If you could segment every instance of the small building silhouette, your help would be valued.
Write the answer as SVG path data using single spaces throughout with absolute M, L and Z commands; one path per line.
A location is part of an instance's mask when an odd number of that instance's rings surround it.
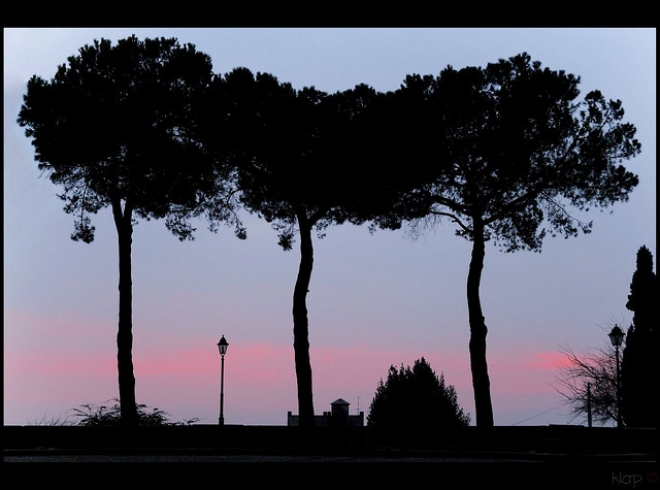
M 315 426 L 319 427 L 340 426 L 348 426 L 359 427 L 364 426 L 364 412 L 360 411 L 358 415 L 350 415 L 349 409 L 350 403 L 341 398 L 339 398 L 331 403 L 331 411 L 327 412 L 323 412 L 323 415 L 315 415 Z M 294 415 L 289 410 L 287 426 L 299 426 L 299 415 Z

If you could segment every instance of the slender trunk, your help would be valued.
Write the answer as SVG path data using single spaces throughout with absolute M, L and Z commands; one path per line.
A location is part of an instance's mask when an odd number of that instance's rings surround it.
M 118 374 L 120 405 L 121 424 L 125 426 L 136 426 L 138 421 L 135 391 L 135 382 L 132 358 L 132 346 L 133 342 L 132 327 L 132 267 L 131 262 L 132 234 L 131 211 L 128 205 L 122 214 L 121 203 L 113 203 L 113 213 L 118 234 L 119 254 L 119 322 L 117 338 L 117 348 Z
M 314 427 L 314 415 L 311 362 L 309 353 L 308 322 L 306 298 L 313 268 L 313 253 L 311 224 L 308 223 L 305 215 L 299 213 L 298 217 L 300 232 L 300 265 L 293 296 L 294 348 L 298 395 L 299 415 L 299 426 L 304 427 Z
M 476 425 L 480 427 L 490 427 L 494 426 L 486 351 L 486 345 L 487 329 L 481 306 L 479 290 L 485 255 L 485 245 L 483 225 L 479 220 L 475 220 L 474 225 L 473 246 L 467 281 L 467 297 L 470 331 L 469 347 L 476 416 Z

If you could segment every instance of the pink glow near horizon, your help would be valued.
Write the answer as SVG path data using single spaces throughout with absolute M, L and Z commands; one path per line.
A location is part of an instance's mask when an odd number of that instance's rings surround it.
M 12 349 L 5 351 L 5 399 L 14 400 L 53 399 L 54 406 L 70 408 L 86 403 L 102 404 L 116 396 L 116 354 L 112 343 L 99 356 L 97 352 L 71 352 L 45 345 L 32 350 Z M 134 349 L 137 402 L 162 408 L 177 420 L 199 417 L 201 423 L 214 423 L 218 405 L 220 357 L 212 339 L 205 348 L 195 347 L 200 339 L 187 338 L 181 342 L 153 346 L 148 351 L 142 344 Z M 225 363 L 226 409 L 236 423 L 285 423 L 286 411 L 297 413 L 295 370 L 292 346 L 257 343 L 242 343 L 231 340 Z M 405 350 L 372 350 L 365 346 L 357 347 L 311 347 L 315 410 L 319 413 L 328 409 L 331 402 L 340 397 L 350 402 L 352 412 L 363 411 L 367 416 L 369 405 L 380 380 L 386 379 L 389 366 L 412 365 L 421 355 Z M 538 352 L 528 349 L 514 356 L 509 352 L 495 351 L 488 354 L 494 403 L 495 407 L 515 407 L 524 397 L 553 394 L 550 384 L 563 357 L 558 352 Z M 445 376 L 445 383 L 456 387 L 461 407 L 474 416 L 467 350 L 459 353 L 443 353 L 425 357 L 437 374 Z M 22 379 L 41 379 L 38 385 L 21 386 Z M 70 328 L 71 324 L 56 322 L 50 328 Z M 15 420 L 16 414 L 11 414 L 10 424 L 29 422 Z M 53 413 L 46 407 L 39 407 L 40 413 Z M 40 414 L 30 416 L 30 422 L 39 419 Z M 173 403 L 180 406 L 162 406 Z
M 53 406 L 35 406 L 32 414 L 5 413 L 5 423 L 14 424 L 32 423 L 43 418 L 56 417 L 86 403 L 102 406 L 117 397 L 116 325 L 100 325 L 75 316 L 63 315 L 49 319 L 5 311 L 5 322 L 28 325 L 31 329 L 13 329 L 10 337 L 5 336 L 5 400 L 17 405 L 31 405 L 45 399 L 52 400 Z M 217 339 L 151 333 L 143 330 L 134 345 L 133 355 L 138 402 L 151 407 L 160 407 L 178 421 L 197 417 L 200 423 L 215 423 L 218 404 L 220 357 L 215 344 Z M 329 404 L 337 398 L 345 398 L 351 405 L 351 412 L 363 411 L 366 415 L 379 382 L 386 379 L 389 367 L 411 366 L 423 355 L 438 375 L 443 374 L 447 385 L 455 385 L 460 406 L 474 417 L 468 349 L 458 352 L 435 352 L 421 355 L 419 349 L 372 349 L 366 346 L 311 346 L 310 351 L 312 366 L 315 410 L 319 413 L 329 409 Z M 230 345 L 226 358 L 225 386 L 227 391 L 226 405 L 228 423 L 257 424 L 286 424 L 286 411 L 297 413 L 296 379 L 292 345 L 245 342 L 230 337 Z M 519 347 L 513 352 L 494 347 L 488 354 L 494 410 L 509 410 L 531 401 L 550 400 L 557 395 L 550 385 L 565 357 L 559 352 L 546 352 L 530 347 Z M 86 351 L 77 350 L 71 340 L 86 339 Z M 22 331 L 38 332 L 38 336 L 24 337 Z

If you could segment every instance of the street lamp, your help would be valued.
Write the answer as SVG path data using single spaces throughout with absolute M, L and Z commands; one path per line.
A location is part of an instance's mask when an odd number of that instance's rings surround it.
M 224 357 L 227 351 L 228 343 L 223 335 L 217 345 L 221 356 L 221 379 L 220 402 L 220 408 L 219 425 L 224 425 L 223 403 L 224 401 Z
M 616 362 L 616 385 L 617 407 L 617 427 L 622 428 L 623 426 L 621 410 L 620 380 L 619 348 L 622 344 L 625 335 L 623 330 L 616 324 L 608 335 L 612 344 L 615 348 Z

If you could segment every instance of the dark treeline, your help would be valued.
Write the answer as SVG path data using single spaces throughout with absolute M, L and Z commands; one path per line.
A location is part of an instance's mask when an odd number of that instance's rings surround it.
M 18 121 L 34 145 L 37 164 L 61 190 L 66 212 L 75 215 L 74 239 L 89 243 L 95 238 L 90 216 L 110 206 L 117 227 L 120 271 L 119 284 L 118 374 L 122 424 L 137 425 L 132 352 L 132 311 L 131 248 L 135 219 L 161 219 L 180 240 L 194 238 L 193 219 L 204 217 L 213 231 L 228 224 L 240 239 L 247 236 L 239 215 L 244 210 L 262 217 L 278 231 L 280 245 L 287 251 L 299 240 L 300 264 L 293 294 L 293 328 L 300 425 L 313 426 L 314 416 L 306 298 L 314 260 L 313 237 L 345 222 L 395 230 L 406 224 L 435 223 L 434 218 L 448 218 L 458 235 L 473 243 L 466 288 L 470 334 L 469 344 L 477 426 L 494 425 L 486 351 L 487 327 L 478 294 L 488 240 L 508 252 L 524 249 L 539 251 L 545 235 L 575 236 L 592 228 L 569 213 L 626 201 L 638 179 L 621 164 L 641 151 L 632 125 L 623 122 L 623 105 L 594 90 L 579 101 L 579 77 L 546 68 L 525 53 L 481 67 L 445 68 L 437 76 L 408 74 L 397 91 L 383 93 L 363 84 L 330 94 L 308 87 L 297 89 L 271 75 L 238 68 L 226 74 L 213 73 L 210 57 L 175 39 L 137 39 L 134 35 L 115 44 L 103 39 L 86 46 L 60 66 L 50 82 L 34 75 L 29 81 Z

